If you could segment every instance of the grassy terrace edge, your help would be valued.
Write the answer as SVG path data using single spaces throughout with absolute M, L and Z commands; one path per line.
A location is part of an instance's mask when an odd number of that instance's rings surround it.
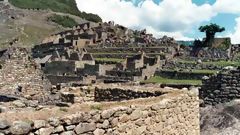
M 172 79 L 164 78 L 160 76 L 154 76 L 147 80 L 142 82 L 143 83 L 152 83 L 167 84 L 183 84 L 198 85 L 202 85 L 202 81 L 200 80 L 187 80 L 189 79 L 184 80 L 176 79 Z

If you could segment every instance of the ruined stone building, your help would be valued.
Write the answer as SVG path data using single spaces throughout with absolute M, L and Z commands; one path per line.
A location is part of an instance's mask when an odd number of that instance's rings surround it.
M 106 80 L 110 82 L 116 80 L 116 82 L 121 81 L 125 82 L 128 81 L 139 81 L 148 79 L 153 76 L 157 68 L 160 68 L 162 63 L 164 63 L 165 59 L 172 59 L 176 54 L 179 46 L 174 39 L 165 36 L 159 41 L 154 38 L 152 34 L 147 34 L 146 30 L 138 31 L 133 31 L 123 26 L 116 24 L 112 21 L 107 23 L 98 23 L 100 24 L 85 23 L 74 26 L 71 30 L 64 31 L 53 35 L 45 39 L 40 45 L 36 45 L 32 50 L 32 55 L 33 57 L 44 72 L 51 83 L 55 85 L 61 83 L 76 83 L 85 81 L 90 82 L 94 82 L 96 79 L 105 81 Z M 121 64 L 95 64 L 95 61 L 93 57 L 102 58 L 118 58 L 127 59 Z M 128 53 L 136 54 L 140 52 L 146 52 L 135 56 L 131 55 L 127 57 Z M 89 80 L 85 79 L 87 78 L 92 78 Z
M 62 83 L 73 83 L 73 82 L 77 83 L 86 80 L 85 77 L 87 77 L 92 78 L 88 76 L 84 76 L 83 74 L 79 74 L 78 71 L 85 68 L 85 65 L 95 65 L 95 61 L 91 54 L 87 53 L 85 49 L 75 49 L 77 50 L 66 49 L 64 53 L 60 54 L 57 50 L 51 55 L 47 55 L 43 58 L 36 58 L 35 61 L 40 65 L 46 76 L 50 81 L 53 85 L 59 84 Z
M 1 57 L 1 58 L 3 62 L 2 68 L 0 70 L 0 95 L 4 95 L 29 98 L 33 100 L 37 100 L 40 102 L 51 102 L 50 90 L 51 86 L 50 82 L 47 80 L 44 74 L 36 65 L 29 55 L 29 53 L 26 49 L 22 48 L 13 48 L 11 47 L 5 51 Z
M 117 65 L 116 68 L 111 69 L 113 70 L 106 71 L 106 75 L 109 79 L 123 81 L 137 81 L 146 80 L 153 76 L 156 70 L 161 67 L 160 56 L 158 57 L 153 57 L 145 56 L 147 55 L 143 52 L 140 54 L 138 54 L 132 57 L 127 57 L 125 63 L 124 61 L 121 65 Z M 109 80 L 110 82 L 112 81 L 110 80 Z
M 193 47 L 191 52 L 191 56 L 192 56 L 204 59 L 213 59 L 226 60 L 230 58 L 231 58 L 232 53 L 231 49 L 232 49 L 231 39 L 229 38 L 214 38 L 214 40 L 209 44 L 211 45 L 206 47 L 203 43 L 204 39 L 203 40 L 203 41 L 197 41 Z

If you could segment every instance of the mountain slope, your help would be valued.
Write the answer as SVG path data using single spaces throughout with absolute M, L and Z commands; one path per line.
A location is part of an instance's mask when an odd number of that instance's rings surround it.
M 83 23 L 87 20 L 79 16 L 86 13 L 78 11 L 76 4 L 74 0 L 9 0 L 10 3 L 5 3 L 0 1 L 0 48 L 7 48 L 13 41 L 15 46 L 28 47 L 32 47 L 32 46 L 40 43 L 43 39 L 52 34 L 62 31 L 67 30 L 66 26 L 68 27 L 77 23 Z M 38 10 L 38 8 L 45 9 L 52 9 L 50 10 Z M 91 15 L 87 15 L 89 18 L 93 17 Z M 28 10 L 30 9 L 36 9 L 34 10 Z M 77 13 L 79 15 L 73 15 Z
M 75 0 L 9 0 L 10 3 L 16 7 L 18 7 L 24 9 L 49 9 L 55 12 L 67 13 L 78 16 L 85 19 L 89 21 L 96 22 L 100 22 L 103 20 L 97 15 L 89 13 L 81 12 L 78 10 L 77 5 Z

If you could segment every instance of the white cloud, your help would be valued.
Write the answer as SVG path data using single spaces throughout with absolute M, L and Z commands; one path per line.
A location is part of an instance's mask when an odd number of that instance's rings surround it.
M 193 40 L 195 39 L 184 36 L 181 32 L 161 32 L 160 30 L 160 32 L 153 29 L 151 28 L 153 27 L 147 27 L 146 30 L 150 33 L 152 33 L 155 37 L 159 38 L 164 36 L 165 35 L 169 36 L 170 37 L 174 37 L 175 39 L 187 41 Z
M 231 39 L 233 44 L 240 44 L 240 17 L 238 18 L 236 18 L 237 25 L 235 27 L 235 32 L 232 34 L 230 34 Z
M 227 13 L 240 14 L 240 4 L 239 0 L 217 0 L 213 6 L 214 11 L 220 13 Z
M 137 6 L 135 6 L 132 2 L 128 1 L 114 0 L 77 0 L 78 6 L 80 10 L 100 15 L 104 21 L 108 21 L 113 20 L 117 23 L 131 28 L 135 28 L 142 29 L 147 28 L 147 30 L 151 30 L 151 32 L 155 31 L 155 37 L 163 34 L 167 34 L 168 36 L 172 36 L 177 39 L 190 39 L 183 36 L 185 32 L 191 30 L 192 26 L 200 24 L 201 22 L 210 20 L 213 16 L 217 15 L 213 11 L 211 5 L 205 4 L 198 6 L 190 0 L 164 0 L 158 4 L 156 4 L 151 0 L 146 0 Z
M 152 0 L 77 0 L 78 8 L 82 11 L 93 13 L 100 15 L 103 21 L 116 21 L 114 22 L 134 29 L 144 29 L 146 28 L 148 32 L 153 33 L 157 37 L 161 36 L 166 35 L 173 37 L 179 40 L 192 40 L 184 35 L 187 33 L 191 32 L 193 27 L 199 25 L 205 21 L 210 21 L 210 19 L 220 13 L 228 13 L 240 15 L 240 4 L 239 0 L 218 0 L 212 5 L 206 3 L 199 6 L 193 3 L 192 0 L 162 0 L 159 4 L 155 4 Z M 235 28 L 235 33 L 230 34 L 234 43 L 239 42 L 240 43 L 239 37 L 240 33 L 240 19 L 235 20 L 239 23 Z M 137 7 L 137 3 L 139 3 Z

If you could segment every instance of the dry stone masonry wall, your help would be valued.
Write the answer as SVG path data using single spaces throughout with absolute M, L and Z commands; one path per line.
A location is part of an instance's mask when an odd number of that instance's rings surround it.
M 141 98 L 156 97 L 161 95 L 165 93 L 158 91 L 151 92 L 141 91 L 126 90 L 121 89 L 117 88 L 100 89 L 96 87 L 95 91 L 94 96 L 96 102 L 107 101 L 119 101 L 128 100 L 132 99 Z
M 150 100 L 157 100 L 144 105 L 140 105 L 120 106 L 108 109 L 100 110 L 93 110 L 89 112 L 79 112 L 75 114 L 69 115 L 64 116 L 60 118 L 50 118 L 47 120 L 39 120 L 17 121 L 10 123 L 5 120 L 0 120 L 0 134 L 4 135 L 8 134 L 25 135 L 27 134 L 32 135 L 48 135 L 52 134 L 57 135 L 57 134 L 64 135 L 129 135 L 168 135 L 173 134 L 196 135 L 200 135 L 199 122 L 199 115 L 198 98 L 195 93 L 185 91 L 180 93 L 173 93 L 156 98 L 152 99 L 146 100 L 146 104 Z
M 203 80 L 203 84 L 201 89 L 200 90 L 200 97 L 203 101 L 203 105 L 215 105 L 220 103 L 224 103 L 232 101 L 234 99 L 240 98 L 240 69 L 236 69 L 232 70 L 223 72 L 225 71 L 223 71 L 220 73 L 216 75 L 214 75 L 207 79 Z

